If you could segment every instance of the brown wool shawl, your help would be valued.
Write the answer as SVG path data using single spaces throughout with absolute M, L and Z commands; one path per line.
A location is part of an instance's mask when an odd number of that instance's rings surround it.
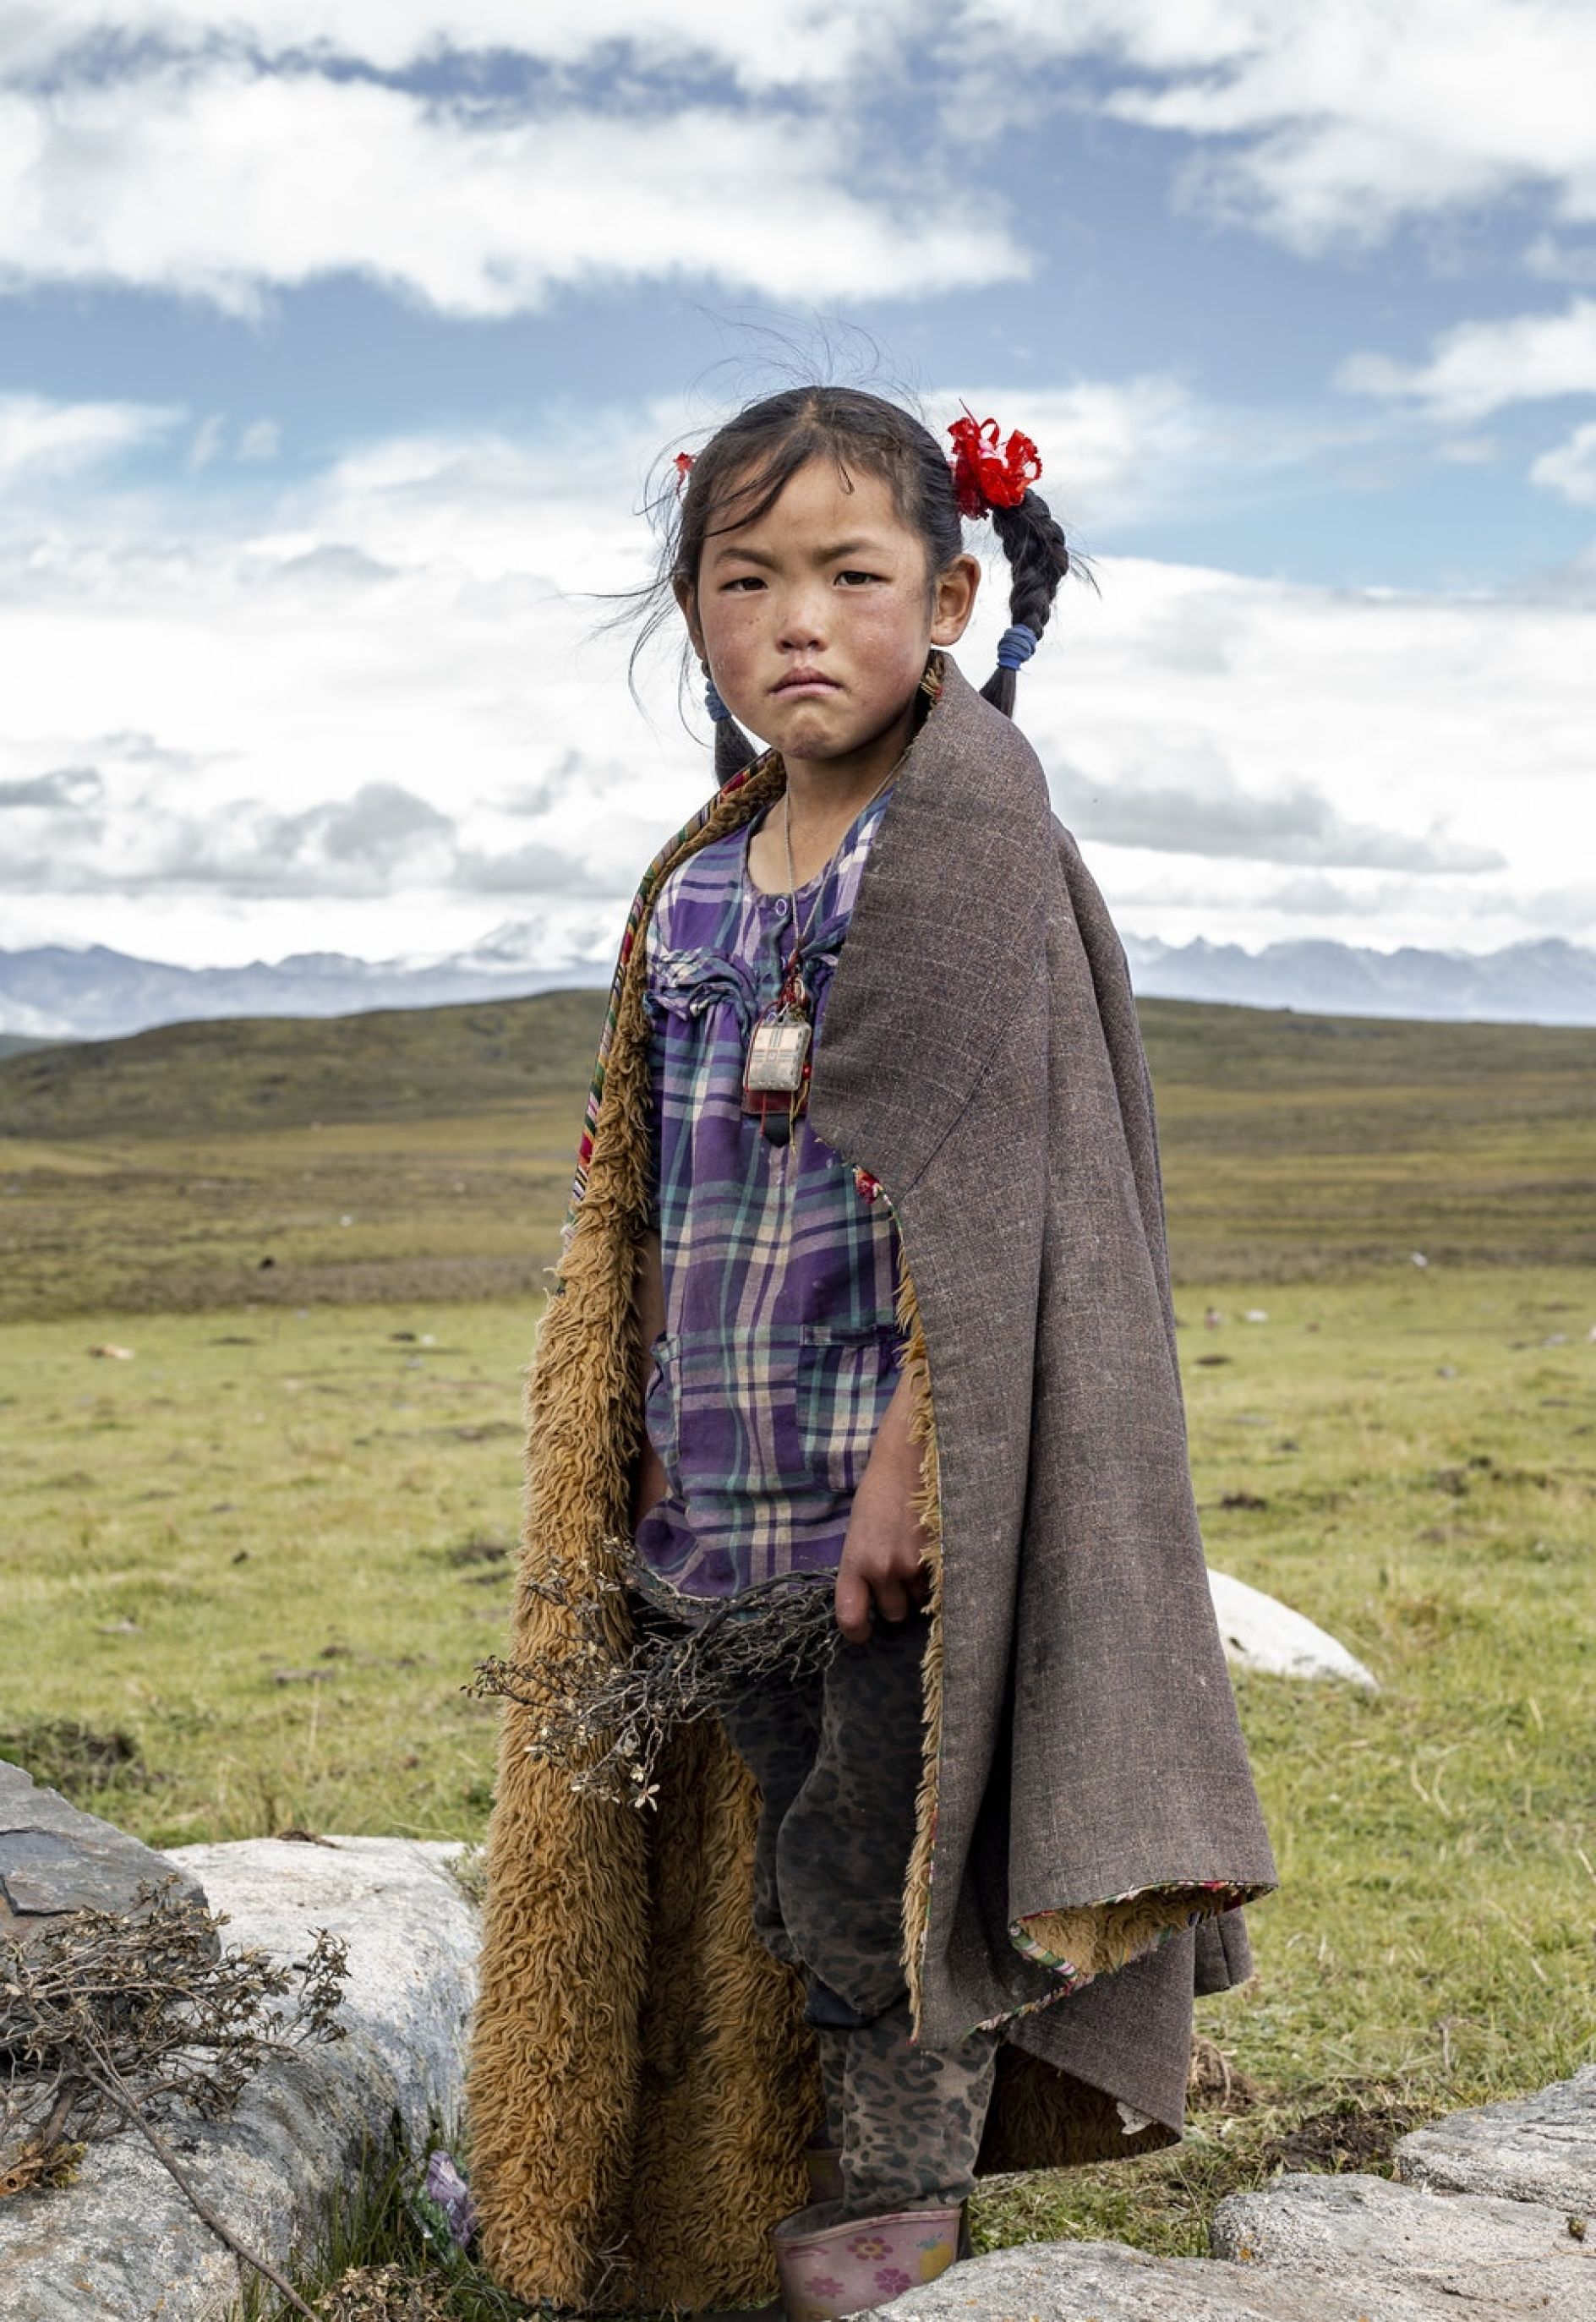
M 888 800 L 831 988 L 810 1099 L 817 1132 L 880 1183 L 899 1222 L 934 1595 L 918 1834 L 904 1888 L 905 1970 L 922 2039 L 940 2046 L 997 2019 L 1006 2034 L 981 2163 L 986 2170 L 1096 2161 L 1170 2144 L 1182 2125 L 1194 1988 L 1223 1989 L 1250 1968 L 1239 1905 L 1275 1882 L 1211 1604 L 1188 1473 L 1150 1088 L 1121 945 L 1026 742 L 951 666 Z M 674 1742 L 653 1815 L 571 1795 L 567 1778 L 527 1757 L 528 1714 L 505 1714 L 471 2073 L 472 2172 L 488 2264 L 511 2290 L 572 2308 L 737 2307 L 770 2294 L 769 2225 L 805 2199 L 802 2151 L 816 2115 L 815 2063 L 797 1979 L 757 1945 L 749 1914 L 756 1790 L 717 1723 L 687 1729 Z M 648 1065 L 640 931 L 621 988 L 585 1195 L 529 1374 L 526 1574 L 612 1560 L 641 1422 L 634 1300 L 647 1206 Z M 776 757 L 717 805 L 682 855 L 744 824 L 785 780 Z M 511 1651 L 547 1648 L 568 1616 L 521 1589 Z M 1093 1979 L 1066 1996 L 1038 1951 Z M 627 1614 L 616 1598 L 610 1637 L 624 1647 Z

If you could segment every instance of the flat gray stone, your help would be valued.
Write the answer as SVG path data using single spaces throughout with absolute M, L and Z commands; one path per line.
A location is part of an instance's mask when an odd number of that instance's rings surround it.
M 68 1913 L 86 1906 L 119 1914 L 130 1909 L 141 1886 L 159 1884 L 174 1877 L 175 1862 L 112 1824 L 71 1805 L 56 1790 L 38 1786 L 23 1768 L 0 1760 L 0 1936 L 24 1941 Z M 203 1904 L 206 1897 L 191 1872 L 182 1872 L 179 1885 L 186 1897 Z
M 1596 2065 L 1586 2065 L 1570 2080 L 1555 2083 L 1526 2098 L 1457 2113 L 1402 2137 L 1394 2150 L 1399 2174 L 1406 2182 L 1442 2191 L 1460 2192 L 1539 2204 L 1564 2213 L 1596 2216 Z
M 283 2267 L 315 2243 L 331 2194 L 354 2173 L 365 2139 L 383 2140 L 395 2110 L 417 2149 L 435 2114 L 448 2128 L 458 2114 L 479 1936 L 477 1915 L 447 1870 L 455 1845 L 357 1836 L 324 1845 L 266 1840 L 178 1850 L 171 1860 L 203 1878 L 213 1907 L 229 1915 L 223 1940 L 291 1958 L 306 1954 L 314 1928 L 326 1927 L 347 1942 L 350 1970 L 342 2015 L 348 2036 L 333 2045 L 287 2053 L 262 2070 L 230 2120 L 206 2124 L 179 2111 L 164 2127 L 202 2195 L 242 2237 Z M 0 2317 L 17 2322 L 217 2322 L 232 2315 L 241 2290 L 241 2266 L 195 2215 L 142 2140 L 130 2132 L 90 2147 L 75 2186 L 0 2202 Z
M 1160 2259 L 1111 2242 L 1033 2244 L 993 2253 L 956 2266 L 925 2289 L 910 2291 L 879 2310 L 897 2322 L 1505 2322 L 1530 2313 L 1560 2322 L 1589 2322 L 1589 2306 L 1549 2308 L 1538 2296 L 1511 2303 L 1414 2284 L 1391 2272 L 1345 2267 L 1330 2273 L 1280 2272 L 1212 2259 Z
M 1368 2176 L 1288 2176 L 1264 2190 L 1229 2197 L 1217 2207 L 1210 2234 L 1215 2256 L 1281 2271 L 1326 2272 L 1349 2266 L 1362 2274 L 1389 2271 L 1408 2282 L 1464 2299 L 1498 2302 L 1504 2309 L 1584 2317 L 1596 2315 L 1596 2225 L 1583 2243 L 1569 2232 L 1567 2217 L 1539 2205 L 1461 2194 L 1441 2194 Z

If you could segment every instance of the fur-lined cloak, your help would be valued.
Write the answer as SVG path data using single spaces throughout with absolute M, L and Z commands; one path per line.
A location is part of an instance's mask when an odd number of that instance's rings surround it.
M 817 1132 L 881 1185 L 900 1226 L 934 1581 L 919 1824 L 904 1893 L 905 1970 L 922 2039 L 939 2046 L 997 2020 L 1006 2033 L 982 2165 L 1007 2168 L 1121 2156 L 1172 2143 L 1182 2123 L 1194 1986 L 1221 1989 L 1248 1970 L 1239 1904 L 1275 1882 L 1214 1617 L 1189 1481 L 1149 1085 L 1121 946 L 1023 737 L 949 666 L 887 801 L 832 986 L 810 1099 Z M 756 1790 L 717 1723 L 678 1735 L 651 1815 L 571 1793 L 566 1776 L 527 1757 L 529 1712 L 507 1710 L 490 1844 L 483 1971 L 469 2089 L 472 2180 L 489 2265 L 519 2295 L 577 2308 L 745 2307 L 771 2293 L 767 2227 L 805 2198 L 801 2150 L 816 2119 L 815 2065 L 797 1979 L 757 1945 L 749 1912 Z M 648 1068 L 642 930 L 661 878 L 688 854 L 746 822 L 785 780 L 775 754 L 731 782 L 651 868 L 628 931 L 584 1151 L 576 1220 L 529 1375 L 527 1575 L 603 1563 L 622 1534 L 641 1415 L 634 1300 L 647 1209 Z M 521 1589 L 512 1652 L 546 1650 L 568 1616 Z M 614 1598 L 613 1642 L 625 1642 L 624 1598 Z

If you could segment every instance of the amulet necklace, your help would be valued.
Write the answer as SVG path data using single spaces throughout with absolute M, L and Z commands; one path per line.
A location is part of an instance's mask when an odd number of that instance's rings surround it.
M 803 955 L 837 846 L 816 874 L 815 891 L 802 926 L 798 919 L 797 885 L 792 838 L 791 791 L 784 792 L 784 833 L 789 880 L 788 899 L 792 940 L 775 1001 L 763 1011 L 754 1025 L 745 1060 L 741 1110 L 757 1118 L 766 1139 L 782 1146 L 790 1142 L 797 1119 L 806 1107 L 812 1063 L 813 1003 L 803 971 Z M 848 826 L 851 829 L 893 780 L 903 762 L 903 752 Z

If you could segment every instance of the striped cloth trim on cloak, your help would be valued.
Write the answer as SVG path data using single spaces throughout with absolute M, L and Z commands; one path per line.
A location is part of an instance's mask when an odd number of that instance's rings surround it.
M 586 1105 L 575 1172 L 562 1231 L 562 1247 L 568 1247 L 586 1190 L 596 1128 L 626 973 L 641 928 L 658 888 L 681 850 L 701 833 L 726 799 L 744 787 L 772 754 L 767 752 L 735 774 L 664 845 L 647 868 L 630 908 L 612 981 L 595 1067 Z

